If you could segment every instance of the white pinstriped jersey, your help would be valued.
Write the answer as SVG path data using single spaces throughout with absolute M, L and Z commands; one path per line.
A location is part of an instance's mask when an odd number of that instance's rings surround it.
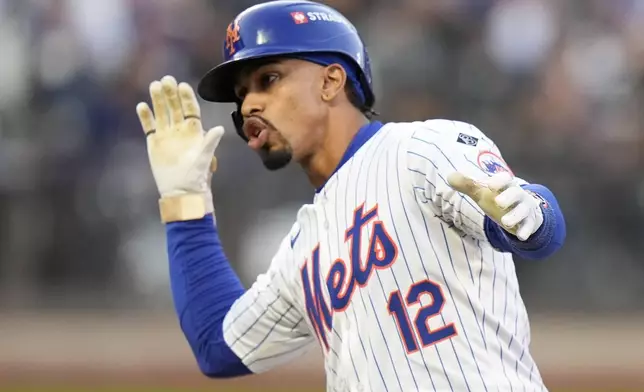
M 447 187 L 445 179 L 449 173 L 457 170 L 476 179 L 507 168 L 493 142 L 471 124 L 444 120 L 430 120 L 423 122 L 386 124 L 358 150 L 329 180 L 315 196 L 313 204 L 303 206 L 291 231 L 284 239 L 267 272 L 233 305 L 224 322 L 225 339 L 231 348 L 254 373 L 263 372 L 298 356 L 317 340 L 324 352 L 328 391 L 541 391 L 546 389 L 529 350 L 530 336 L 528 316 L 520 294 L 512 256 L 493 249 L 487 241 L 483 227 L 484 215 L 476 203 Z

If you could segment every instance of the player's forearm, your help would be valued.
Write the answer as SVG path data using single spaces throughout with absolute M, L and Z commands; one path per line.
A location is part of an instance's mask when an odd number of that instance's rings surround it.
M 541 196 L 546 201 L 541 206 L 544 219 L 540 228 L 525 241 L 521 241 L 513 235 L 509 233 L 488 217 L 485 218 L 485 232 L 492 246 L 498 249 L 515 254 L 523 258 L 535 260 L 547 258 L 555 252 L 563 245 L 566 235 L 566 227 L 563 214 L 554 195 L 549 189 L 544 186 L 536 184 L 527 184 L 522 187 Z
M 239 279 L 230 266 L 225 255 L 211 214 L 202 219 L 180 222 L 173 222 L 166 225 L 167 243 L 170 266 L 171 287 L 176 311 L 183 331 L 193 351 L 202 372 L 210 377 L 232 377 L 251 373 L 230 349 L 224 339 L 222 324 L 227 312 L 233 304 L 245 291 Z

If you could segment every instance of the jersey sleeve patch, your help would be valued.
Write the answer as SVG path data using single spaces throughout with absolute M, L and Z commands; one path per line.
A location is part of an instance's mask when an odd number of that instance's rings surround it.
M 460 143 L 464 144 L 468 146 L 476 146 L 478 143 L 479 139 L 473 136 L 463 133 L 459 133 L 458 137 L 457 138 L 457 142 Z
M 502 172 L 507 172 L 514 175 L 505 161 L 498 155 L 491 151 L 483 151 L 479 153 L 477 159 L 477 163 L 480 168 L 485 172 L 489 174 L 496 174 Z

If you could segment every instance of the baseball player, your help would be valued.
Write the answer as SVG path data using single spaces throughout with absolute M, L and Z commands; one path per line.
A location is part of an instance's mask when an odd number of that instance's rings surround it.
M 141 102 L 136 108 L 146 136 L 151 168 L 160 193 L 160 214 L 166 227 L 172 291 L 179 322 L 204 375 L 219 378 L 264 372 L 299 356 L 316 343 L 324 354 L 328 391 L 503 391 L 546 390 L 530 350 L 530 326 L 515 273 L 513 254 L 528 259 L 545 259 L 563 245 L 566 225 L 554 195 L 545 187 L 515 177 L 494 142 L 473 125 L 457 121 L 433 120 L 386 124 L 373 120 L 374 95 L 367 52 L 354 26 L 333 8 L 311 2 L 298 0 L 266 2 L 243 11 L 228 27 L 223 47 L 225 61 L 208 72 L 199 83 L 198 93 L 205 101 L 237 103 L 232 117 L 237 133 L 259 156 L 268 170 L 278 170 L 293 161 L 301 166 L 315 190 L 312 203 L 302 206 L 272 259 L 270 268 L 245 290 L 228 262 L 217 234 L 210 179 L 217 166 L 213 155 L 225 129 L 219 126 L 203 132 L 198 101 L 191 87 L 168 76 L 150 84 L 152 108 Z

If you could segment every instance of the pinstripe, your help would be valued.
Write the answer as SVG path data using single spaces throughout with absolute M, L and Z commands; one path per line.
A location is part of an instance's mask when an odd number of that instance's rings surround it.
M 339 209 L 337 205 L 338 197 L 338 193 L 340 178 L 339 172 L 337 176 L 338 180 L 338 183 L 335 187 L 335 193 L 334 200 L 336 215 L 336 235 L 340 235 L 341 231 L 337 225 L 337 212 Z M 354 369 L 357 382 L 360 383 L 359 373 L 356 367 L 351 347 L 353 347 L 349 341 L 347 345 L 350 358 Z M 362 338 L 359 327 L 356 331 L 357 336 L 363 349 L 364 354 L 366 360 L 366 352 L 364 349 L 364 344 Z M 355 159 L 351 159 L 348 163 L 348 167 L 349 173 L 351 172 Z M 340 242 L 336 241 L 338 253 L 337 252 L 337 257 L 341 256 Z M 329 252 L 331 252 L 331 241 L 327 230 L 327 236 L 329 243 Z M 354 318 L 357 319 L 355 314 L 356 310 L 352 307 L 351 312 L 353 312 Z M 344 314 L 345 320 L 348 318 L 348 315 Z M 352 334 L 348 334 L 349 339 Z M 346 201 L 345 204 L 346 207 Z
M 304 317 L 301 317 L 297 323 L 295 323 L 295 324 L 291 329 L 291 331 L 294 331 L 302 322 L 303 320 L 304 322 Z
M 380 368 L 377 364 L 378 362 L 374 352 L 373 347 L 371 340 L 369 340 L 369 343 L 371 351 L 373 357 L 374 363 L 376 363 L 379 375 L 380 375 L 383 385 L 384 386 L 386 391 L 389 391 L 387 384 Z
M 442 150 L 441 148 L 434 143 L 429 142 L 419 138 L 412 136 L 412 139 L 417 140 L 421 142 L 431 146 L 437 149 L 443 156 L 447 162 L 451 165 L 454 170 L 458 170 L 456 167 Z M 499 339 L 499 344 L 501 359 L 501 365 L 511 387 L 510 380 L 507 375 L 505 367 L 503 363 L 503 349 Z M 495 309 L 495 300 L 494 293 L 495 295 L 496 272 L 496 265 L 494 271 L 493 285 L 492 296 L 493 294 L 492 303 L 493 303 L 492 308 Z M 505 306 L 507 307 L 507 278 L 506 281 L 506 302 Z M 424 156 L 421 154 L 416 153 L 412 154 L 422 158 Z M 438 170 L 438 166 L 432 162 L 432 165 Z M 427 161 L 431 162 L 431 159 L 424 157 Z M 444 180 L 441 175 L 437 173 L 440 178 Z M 498 339 L 498 327 L 497 329 L 497 341 Z M 451 292 L 449 285 L 448 286 L 448 290 Z M 441 224 L 441 226 L 444 231 L 444 228 Z M 449 247 L 447 250 L 449 254 Z M 458 308 L 456 308 L 457 312 L 458 314 Z M 446 246 L 448 246 L 446 240 Z M 493 258 L 494 260 L 494 253 Z M 500 328 L 500 321 L 499 326 Z M 504 317 L 505 320 L 505 314 Z
M 389 214 L 393 222 L 392 226 L 396 236 L 396 241 L 398 244 L 402 244 L 399 237 L 397 227 L 391 207 L 391 198 L 389 192 L 389 171 L 385 169 L 385 186 L 384 188 L 387 195 L 387 199 L 389 208 Z M 413 275 L 409 269 L 409 265 L 406 258 L 403 245 L 398 247 L 403 257 L 401 261 L 404 261 L 411 279 L 413 283 Z M 386 304 L 387 300 L 387 294 L 380 278 L 379 273 L 377 270 L 375 273 L 378 278 L 384 297 Z M 418 385 L 408 357 L 406 356 L 407 363 L 415 385 L 418 390 Z M 399 284 L 393 269 L 389 269 L 392 275 L 394 281 L 399 292 L 402 292 L 401 288 Z M 431 375 L 427 368 L 427 364 L 421 349 L 419 352 L 431 380 Z M 385 157 L 385 167 L 388 168 L 389 155 L 387 151 L 384 153 Z M 378 174 L 380 165 L 376 165 L 376 189 L 378 189 L 377 180 L 380 176 Z M 401 344 L 403 344 L 402 337 L 400 337 Z M 394 322 L 393 319 L 390 321 Z M 404 351 L 404 344 L 403 349 Z
M 366 150 L 364 155 L 372 157 L 372 159 L 362 159 L 359 167 L 358 176 L 362 171 L 363 166 L 366 161 L 367 163 L 367 168 L 366 173 L 367 179 L 365 182 L 365 199 L 368 192 L 368 187 L 369 181 L 368 181 L 374 156 L 386 138 L 381 136 L 377 144 L 373 141 L 371 148 L 373 145 L 373 153 L 367 155 Z M 374 311 L 373 316 L 383 337 L 383 341 L 388 352 L 390 353 L 386 338 L 385 338 L 380 321 L 376 312 Z M 382 372 L 374 354 L 374 360 L 382 379 L 384 386 L 388 390 L 384 377 L 382 377 Z M 357 287 L 365 312 L 367 309 L 363 294 L 363 290 Z M 354 205 L 358 205 L 358 191 L 356 187 Z M 345 198 L 345 206 L 347 207 L 350 205 L 346 201 L 348 197 L 348 192 Z M 373 355 L 373 348 L 370 335 L 369 342 Z M 369 300 L 371 301 L 372 309 L 375 309 L 369 295 Z M 349 215 L 348 211 L 344 211 L 347 218 Z M 345 223 L 347 228 L 349 225 L 348 219 Z M 399 387 L 401 382 L 398 379 Z M 396 377 L 398 378 L 397 372 Z M 389 354 L 391 359 L 391 354 Z
M 520 304 L 518 302 L 518 289 L 516 286 L 514 289 L 514 294 L 513 309 L 515 309 L 515 314 L 514 331 L 511 337 L 510 336 L 510 341 L 508 345 L 509 350 L 514 340 L 518 333 L 518 324 Z M 524 391 L 527 387 L 522 377 L 520 377 L 518 370 L 515 373 L 517 379 L 524 385 Z M 517 369 L 518 367 L 519 359 L 515 359 Z M 506 260 L 507 263 L 511 265 L 512 259 L 508 258 L 511 260 Z M 522 349 L 522 357 L 525 350 L 525 346 Z
M 289 268 L 304 268 L 303 263 L 310 262 L 312 250 L 319 245 L 320 257 L 316 262 L 316 289 L 328 305 L 337 293 L 330 290 L 329 269 L 338 257 L 348 262 L 349 242 L 344 240 L 345 229 L 352 227 L 353 209 L 362 204 L 368 208 L 378 206 L 379 214 L 375 219 L 383 222 L 387 234 L 397 247 L 396 269 L 374 269 L 366 286 L 356 285 L 348 306 L 340 312 L 330 307 L 332 329 L 322 325 L 330 347 L 324 351 L 328 391 L 356 390 L 358 385 L 369 386 L 371 390 L 419 390 L 453 390 L 459 386 L 465 390 L 509 390 L 521 385 L 529 389 L 542 387 L 539 373 L 529 352 L 529 320 L 519 292 L 512 257 L 489 247 L 482 226 L 484 214 L 472 200 L 457 193 L 439 193 L 447 184 L 445 178 L 448 171 L 461 169 L 479 176 L 486 172 L 475 163 L 478 149 L 456 145 L 450 148 L 447 139 L 454 144 L 460 128 L 495 148 L 494 144 L 475 129 L 450 120 L 403 125 L 388 125 L 379 131 L 336 171 L 315 197 L 312 205 L 303 207 L 298 214 L 301 236 L 296 246 L 281 250 L 272 263 L 278 265 L 262 277 L 263 282 L 234 304 L 226 321 L 226 341 L 247 366 L 262 371 L 291 358 L 313 341 L 316 322 L 304 307 L 302 277 Z M 388 290 L 406 291 L 407 285 L 432 276 L 441 278 L 450 314 L 462 337 L 447 344 L 436 344 L 433 352 L 428 346 L 408 355 L 396 319 L 387 313 Z M 361 234 L 362 255 L 373 234 L 374 226 L 368 223 Z M 344 267 L 344 285 L 356 278 L 350 261 Z M 418 334 L 412 309 L 406 309 L 415 338 Z M 448 234 L 447 227 L 459 229 L 462 238 Z M 434 319 L 446 325 L 447 312 Z M 430 380 L 425 379 L 421 361 Z M 290 236 L 298 231 L 294 225 Z M 498 369 L 497 358 L 504 369 Z M 495 343 L 500 346 L 497 357 Z M 406 150 L 403 143 L 412 143 Z M 452 268 L 446 267 L 447 257 Z M 484 388 L 478 386 L 479 377 Z M 421 307 L 427 303 L 423 297 Z
M 492 148 L 496 148 L 496 146 L 494 142 L 484 134 L 480 133 L 480 130 L 471 124 L 466 124 L 470 129 L 470 131 L 474 132 L 475 133 L 479 133 L 479 134 L 479 138 L 492 146 Z M 453 125 L 458 128 L 458 125 L 453 121 L 452 120 Z M 465 124 L 465 123 L 460 122 L 462 123 L 460 124 Z
M 476 241 L 479 251 L 480 257 L 480 269 L 479 273 L 478 290 L 478 296 L 480 300 L 481 298 L 482 278 L 483 269 L 484 265 L 483 254 L 483 250 L 481 246 L 480 241 Z
M 413 151 L 408 151 L 409 154 L 417 156 L 426 160 L 436 169 L 438 169 L 438 167 L 433 161 L 421 154 L 417 153 Z M 477 210 L 478 210 L 478 207 L 467 198 L 465 197 L 460 197 L 473 208 Z M 441 174 L 437 172 L 436 174 L 443 182 L 447 183 L 447 181 Z
M 286 311 L 282 313 L 278 319 L 273 323 L 273 325 L 263 339 L 262 339 L 256 344 L 255 348 L 249 351 L 242 359 L 243 360 L 253 353 L 266 341 L 273 331 L 280 323 L 281 321 L 288 312 L 292 309 L 293 309 L 293 305 L 290 305 L 290 306 Z
M 380 323 L 378 325 L 380 331 L 387 350 L 391 364 L 399 386 L 401 391 L 403 390 L 399 375 L 398 374 L 397 367 L 394 362 L 393 357 L 389 348 L 384 332 Z M 369 298 L 370 302 L 374 315 L 377 314 L 377 311 L 370 296 Z M 411 372 L 411 367 L 409 364 L 409 360 L 407 357 L 407 362 Z M 379 279 L 381 285 L 382 287 L 382 283 Z M 403 344 L 401 340 L 401 346 Z M 416 386 L 418 390 L 418 386 L 416 385 Z M 404 346 L 403 349 L 404 351 Z M 414 381 L 415 383 L 415 378 Z
M 231 321 L 229 323 L 225 329 L 224 332 L 225 334 L 245 312 L 247 310 L 253 307 L 259 299 L 260 297 L 259 292 L 256 292 L 253 301 L 248 305 L 241 311 L 239 311 L 235 318 Z
M 481 340 L 486 350 L 487 350 L 487 346 L 486 341 L 484 335 L 484 329 L 482 323 L 478 323 L 479 318 L 476 312 L 470 296 L 466 291 L 469 304 L 472 311 L 477 322 L 477 326 L 481 335 Z M 468 257 L 466 249 L 464 240 L 461 239 L 463 246 L 464 253 L 468 267 L 470 268 L 470 272 L 472 281 L 474 284 L 474 278 L 472 274 L 471 266 L 469 257 Z M 461 284 L 465 291 L 465 287 Z M 480 291 L 480 286 L 479 289 Z M 477 367 L 478 369 L 478 364 Z M 479 372 L 480 374 L 480 369 Z M 484 384 L 485 386 L 485 381 Z M 486 389 L 487 391 L 487 386 Z M 456 275 L 456 271 L 455 272 Z
M 415 136 L 417 132 L 414 132 L 411 138 L 412 140 L 416 140 L 435 148 L 444 158 L 454 171 L 457 171 L 458 169 L 441 148 L 435 143 L 424 140 Z M 437 169 L 436 173 L 443 181 L 443 182 L 447 183 L 446 179 L 443 176 L 438 169 L 439 169 L 438 165 L 431 159 L 421 154 L 413 153 L 425 159 L 434 166 L 435 169 Z M 475 209 L 479 210 L 478 206 L 477 206 L 466 197 L 461 196 L 462 201 L 463 200 Z
M 464 254 L 470 275 L 470 277 L 473 285 L 475 283 L 471 264 L 468 256 L 466 247 L 465 242 L 462 238 L 461 241 L 461 242 L 463 249 L 463 254 Z
M 497 343 L 499 348 L 500 362 L 502 368 L 505 376 L 511 389 L 511 382 L 507 374 L 506 367 L 505 369 L 503 358 L 503 348 L 498 334 L 500 329 L 501 322 L 499 320 L 496 329 L 496 334 L 495 332 Z M 492 310 L 495 315 L 496 313 L 495 307 L 496 289 L 496 280 L 498 267 L 496 261 L 496 253 L 492 251 L 492 258 L 494 273 L 493 277 L 492 300 Z
M 462 244 L 465 258 L 470 271 L 471 279 L 474 284 L 474 278 L 472 274 L 471 266 L 469 257 L 468 257 L 466 248 L 464 240 L 461 239 Z M 477 323 L 477 326 L 481 335 L 481 340 L 486 350 L 487 350 L 487 345 L 484 333 L 483 323 Z M 478 321 L 479 319 L 474 308 L 470 295 L 466 291 L 469 304 L 472 311 L 474 315 L 476 320 Z M 479 282 L 479 298 L 480 296 L 480 280 Z M 465 288 L 461 281 L 461 284 L 465 291 Z M 482 265 L 481 268 L 482 271 Z M 460 283 L 460 278 L 459 281 Z M 455 272 L 456 275 L 456 271 Z
M 434 248 L 424 214 L 421 213 L 421 217 L 423 221 L 428 240 L 433 253 L 439 267 L 444 280 L 445 280 L 445 276 L 441 266 L 441 264 L 438 258 L 438 254 Z M 451 389 L 453 390 L 452 384 L 449 378 L 444 364 L 441 357 L 440 352 L 436 346 L 435 347 L 439 360 L 443 369 L 446 378 L 449 384 Z M 425 263 L 421 263 L 421 264 L 427 278 L 429 278 L 429 274 L 426 269 Z M 441 317 L 443 324 L 447 324 L 442 313 Z
M 464 334 L 470 350 L 473 359 L 482 382 L 486 391 L 487 391 L 487 387 L 481 372 L 478 362 L 467 333 L 466 329 L 463 329 Z M 444 228 L 443 224 L 441 224 L 441 229 L 442 231 L 446 249 L 451 263 L 454 274 L 460 283 L 460 279 L 456 271 Z M 450 285 L 448 284 L 440 261 L 437 259 L 444 280 L 452 301 L 454 303 L 454 299 Z M 474 317 L 478 320 L 476 313 L 469 294 L 461 282 L 462 289 L 468 299 Z M 474 281 L 473 273 L 468 259 L 464 241 L 462 239 L 461 241 L 472 281 Z M 427 236 L 435 255 L 437 257 L 431 237 L 423 215 L 421 211 L 425 225 Z M 462 317 L 458 308 L 458 306 L 454 306 L 461 325 L 464 325 Z M 412 230 L 412 237 L 416 246 L 419 256 L 422 261 L 422 256 Z M 411 227 L 404 203 L 401 192 L 401 201 L 408 223 Z M 483 341 L 485 341 L 482 330 L 481 325 L 477 323 Z M 401 184 L 399 180 L 398 188 L 400 193 Z M 463 372 L 463 374 L 467 384 L 467 378 Z M 423 269 L 425 264 L 423 261 Z M 424 157 L 428 159 L 430 158 Z M 427 271 L 425 271 L 426 275 Z M 460 360 L 459 365 L 460 367 Z
M 475 364 L 480 377 L 484 385 L 485 390 L 487 391 L 487 387 L 483 378 L 479 367 L 478 362 L 471 345 L 466 329 L 463 329 L 464 334 L 472 355 Z M 456 277 L 460 282 L 455 269 L 454 262 L 452 257 L 445 230 L 444 224 L 442 223 L 440 224 L 447 252 L 449 258 Z M 464 325 L 460 312 L 456 306 L 455 308 L 456 312 L 460 321 L 461 325 Z M 446 284 L 449 294 L 453 302 L 454 298 L 450 285 Z M 471 304 L 471 300 L 467 291 L 463 286 L 463 290 Z M 477 318 L 473 306 L 472 307 L 472 311 L 475 318 Z M 442 272 L 442 266 L 441 269 Z M 459 363 L 460 366 L 460 360 Z
M 379 321 L 378 324 L 384 342 L 392 364 L 393 369 L 397 379 L 400 389 L 403 390 L 398 374 L 397 369 L 390 351 L 385 334 Z M 378 148 L 376 148 L 376 152 L 370 157 L 369 164 L 367 171 L 367 179 L 366 183 L 368 188 L 369 180 L 369 176 L 371 173 L 371 164 L 376 160 L 374 157 L 380 158 L 380 154 L 378 154 Z M 387 295 L 379 275 L 379 271 L 374 271 L 373 273 L 376 277 L 378 281 L 386 303 L 387 301 Z M 405 357 L 408 366 L 417 389 L 418 391 L 418 385 L 413 374 L 413 371 L 409 362 L 409 358 Z M 378 321 L 377 312 L 370 294 L 369 297 L 369 301 L 374 312 L 374 316 Z M 375 176 L 377 180 L 378 177 L 378 171 L 379 165 L 376 163 Z M 402 337 L 399 337 L 399 341 L 404 352 L 405 351 Z M 386 137 L 383 136 L 378 147 L 382 144 Z M 375 189 L 378 189 L 377 181 L 375 181 Z M 367 227 L 367 236 L 369 236 L 369 231 Z
M 479 223 L 469 216 L 465 214 L 462 214 L 463 221 L 463 225 L 468 229 L 472 230 L 472 228 L 478 226 Z M 423 180 L 435 189 L 437 187 L 428 179 L 426 174 L 416 169 L 412 169 L 408 167 L 407 171 L 423 175 Z M 419 202 L 425 204 L 429 203 L 430 198 L 425 194 L 425 188 L 414 186 L 413 189 L 423 189 L 422 195 L 425 199 Z M 446 204 L 453 208 L 457 212 L 456 204 L 447 200 L 443 199 L 441 203 Z M 430 159 L 420 154 L 408 151 L 408 153 L 428 160 Z M 483 217 L 483 213 L 477 209 L 474 210 L 481 215 L 479 216 Z M 465 225 L 466 220 L 471 225 Z M 462 200 L 467 200 L 469 199 L 463 198 Z M 475 228 L 474 231 L 478 231 Z M 413 192 L 416 194 L 418 192 Z
M 508 279 L 506 265 L 505 260 L 502 259 L 502 260 L 504 267 L 504 272 L 505 289 L 504 300 L 503 321 L 504 326 L 507 322 L 507 315 L 508 295 Z
M 496 282 L 496 278 L 497 272 L 495 256 L 496 256 L 495 252 L 492 252 L 492 258 L 493 270 L 492 293 L 492 311 L 495 315 L 496 314 L 495 305 Z
M 410 229 L 411 237 L 413 241 L 424 272 L 426 277 L 430 280 L 430 276 L 425 267 L 425 262 L 423 261 L 423 257 L 413 232 L 413 228 L 410 221 L 405 204 L 402 193 L 402 185 L 400 181 L 400 172 L 401 171 L 397 170 L 397 187 L 399 191 L 399 196 L 401 205 L 408 225 Z M 453 389 L 451 382 L 448 376 L 444 365 L 442 361 L 438 347 L 435 347 L 440 360 L 443 371 L 452 391 Z M 466 384 L 468 384 L 467 378 L 460 364 L 460 360 L 458 360 L 458 355 L 451 341 L 454 352 L 462 372 Z M 414 278 L 410 270 L 407 261 L 406 266 L 412 282 Z M 400 243 L 400 239 L 395 224 L 394 226 L 394 230 L 399 243 Z M 431 380 L 431 374 L 427 368 L 427 363 L 423 356 L 423 360 Z M 404 254 L 404 250 L 401 245 L 401 251 L 403 254 L 403 258 L 406 262 L 407 258 Z M 443 315 L 441 313 L 441 317 L 444 324 L 446 324 L 446 322 Z M 391 203 L 389 203 L 390 215 L 394 216 L 391 211 Z M 421 217 L 425 223 L 425 218 L 421 210 Z M 434 254 L 439 265 L 441 264 L 437 257 L 436 252 Z M 391 189 L 387 183 L 385 188 L 388 192 L 390 188 Z M 429 232 L 427 229 L 428 238 L 431 243 L 431 239 L 429 239 Z M 443 275 L 444 282 L 446 281 L 444 273 Z M 420 350 L 421 356 L 423 350 Z M 474 356 L 473 350 L 472 355 Z M 391 198 L 388 196 L 389 200 Z M 388 179 L 388 176 L 385 178 Z M 468 343 L 469 345 L 469 338 Z M 471 350 L 471 344 L 470 347 Z M 432 382 L 433 385 L 433 379 Z M 468 387 L 469 390 L 469 384 Z
M 264 357 L 255 359 L 247 363 L 247 366 L 252 366 L 260 362 L 270 360 L 290 354 L 295 352 L 301 349 L 299 346 L 288 350 Z
M 291 331 L 293 331 L 296 326 L 300 324 L 304 317 L 302 313 L 293 305 L 292 313 L 296 313 L 298 319 L 294 320 L 288 316 L 290 315 L 285 315 L 284 320 L 286 320 L 285 327 L 288 327 L 289 325 L 293 325 Z M 283 269 L 278 269 L 278 274 L 281 278 L 284 289 L 280 291 L 280 296 L 285 291 L 293 287 L 293 283 L 291 283 L 291 279 L 287 279 L 284 275 Z M 292 297 L 292 293 L 288 291 L 289 297 Z
M 311 237 L 308 243 L 312 245 L 317 243 L 320 237 L 319 232 L 319 223 L 317 215 L 315 209 L 311 208 L 309 211 L 309 218 L 311 229 L 312 227 L 311 233 Z M 330 352 L 335 355 L 335 356 L 340 361 L 340 357 L 337 352 L 333 347 L 331 340 L 329 343 Z M 313 276 L 313 279 L 321 279 L 321 276 Z M 335 333 L 335 327 L 333 326 L 331 328 Z M 313 228 L 315 231 L 315 235 L 313 235 Z M 329 336 L 330 341 L 332 338 L 332 336 Z M 342 341 L 340 338 L 339 342 L 342 343 Z M 336 336 L 340 337 L 339 336 L 336 332 Z M 325 328 L 323 325 L 321 328 Z
M 509 277 L 508 270 L 508 264 L 509 264 L 507 259 L 504 254 L 504 256 L 502 259 L 504 272 L 505 288 L 504 302 L 503 323 L 504 327 L 508 325 L 507 314 L 507 307 L 509 298 L 508 291 L 509 293 L 508 281 Z M 511 346 L 513 336 L 514 335 L 510 336 L 510 341 L 508 345 L 508 351 L 511 355 L 510 345 Z M 504 330 L 509 332 L 508 328 L 504 328 Z M 506 367 L 504 365 L 504 370 Z M 517 378 L 518 380 L 518 376 L 516 374 Z
M 503 346 L 499 338 L 499 332 L 501 324 L 499 320 L 499 322 L 497 327 L 496 336 L 498 341 L 499 347 L 501 364 L 503 371 L 504 374 L 508 381 L 508 383 L 510 387 L 510 391 L 513 391 L 512 383 L 507 373 L 506 367 L 503 358 Z
M 377 359 L 374 353 L 370 335 L 368 335 L 368 339 L 373 359 L 381 379 L 386 390 L 388 389 Z M 348 201 L 349 192 L 345 192 L 345 227 L 349 226 L 348 218 L 349 214 L 348 209 L 350 205 Z M 356 328 L 359 339 L 365 356 L 365 360 L 368 360 L 364 342 L 360 333 L 360 328 Z M 355 289 L 358 291 L 365 313 L 367 313 L 367 309 L 362 292 L 362 288 L 358 287 Z M 355 178 L 360 178 L 360 174 L 366 160 L 361 158 L 358 168 L 358 172 Z M 357 318 L 357 309 L 352 308 L 355 323 L 356 327 L 360 324 Z M 358 188 L 356 187 L 354 191 L 355 194 L 354 205 L 357 205 Z M 377 148 L 380 144 L 371 143 L 367 148 L 370 150 L 372 148 Z M 350 172 L 356 159 L 352 159 L 350 163 L 349 170 Z M 374 318 L 380 327 L 377 315 L 375 313 Z M 339 222 L 337 215 L 339 208 L 336 208 L 336 221 Z M 336 190 L 336 201 L 337 199 L 337 194 L 339 187 Z M 351 177 L 347 177 L 348 181 Z M 365 156 L 367 153 L 365 150 Z
M 526 350 L 525 349 L 525 345 L 522 349 L 521 355 L 515 363 L 515 371 L 518 377 L 520 374 L 519 373 L 519 363 L 523 358 Z M 519 377 L 521 379 L 524 386 L 524 390 L 526 390 L 527 387 L 523 381 L 523 377 Z
M 315 206 L 314 206 L 308 210 L 307 213 L 309 220 L 310 232 L 310 236 L 307 242 L 310 248 L 315 247 L 318 242 L 320 238 L 319 233 L 319 223 L 318 218 L 315 210 Z M 328 335 L 329 343 L 329 351 L 336 359 L 336 361 L 341 362 L 341 358 L 337 352 L 334 347 L 333 341 L 333 335 Z M 337 373 L 334 367 L 329 365 L 329 359 L 325 363 L 325 369 L 330 370 L 337 379 Z M 323 277 L 319 276 L 312 275 L 312 279 L 320 279 Z M 333 332 L 336 332 L 335 336 L 338 336 L 334 325 L 331 328 Z M 324 325 L 319 326 L 324 329 Z M 341 338 L 338 343 L 342 343 Z M 327 375 L 330 377 L 329 373 L 327 370 Z M 330 385 L 334 385 L 333 383 Z
M 418 170 L 419 169 L 408 168 L 407 170 L 414 173 L 419 174 L 424 176 L 424 181 L 431 185 L 436 190 L 436 185 L 431 182 L 426 176 L 428 175 Z M 425 194 L 425 187 L 414 186 L 413 189 L 418 190 L 422 190 L 425 198 L 425 204 L 429 198 Z M 472 218 L 466 215 L 461 216 L 467 220 L 474 224 L 478 223 Z M 443 200 L 443 204 L 444 203 L 452 207 L 456 208 L 456 205 L 448 200 Z M 422 155 L 414 152 L 408 151 L 408 153 L 414 155 L 428 159 Z M 482 217 L 484 213 L 477 210 Z M 469 201 L 468 204 L 473 205 Z M 465 197 L 464 200 L 467 200 Z
M 480 172 L 484 174 L 489 177 L 491 176 L 491 174 L 482 169 L 479 165 L 474 162 L 472 162 L 470 158 L 469 158 L 464 155 L 464 160 L 469 163 L 474 167 Z
M 262 317 L 265 314 L 270 310 L 272 305 L 278 301 L 281 298 L 277 297 L 270 303 L 268 305 L 264 310 L 248 328 L 233 341 L 234 342 L 229 345 L 233 346 L 242 338 L 249 332 L 250 332 L 255 325 L 260 321 L 261 321 Z
M 476 242 L 479 250 L 480 258 L 480 266 L 478 286 L 478 297 L 480 301 L 481 299 L 482 277 L 483 268 L 484 264 L 483 259 L 483 250 L 480 245 L 480 241 L 477 240 Z M 483 311 L 482 318 L 480 325 L 482 328 L 481 334 L 482 332 L 483 343 L 486 350 L 488 350 L 485 325 L 486 313 L 486 309 L 487 308 L 483 307 Z
M 422 194 L 425 199 L 425 200 L 421 201 L 425 204 L 429 202 L 429 198 L 425 195 L 425 189 L 424 187 L 414 186 L 413 189 L 422 191 Z M 477 224 L 477 222 L 472 218 L 466 215 L 462 217 L 466 220 L 467 220 L 473 224 Z M 455 208 L 456 210 L 456 204 L 447 200 L 443 200 L 443 203 Z M 420 174 L 425 174 L 415 169 L 407 169 L 411 172 L 414 172 Z M 423 180 L 435 188 L 435 185 L 432 183 L 426 178 Z M 481 216 L 483 216 L 483 213 L 481 213 Z
M 350 341 L 347 344 L 347 348 L 351 363 L 354 370 L 355 375 L 359 383 L 359 374 L 352 353 Z M 331 242 L 329 230 L 327 230 L 327 240 L 328 254 L 330 255 L 332 254 L 331 249 Z M 342 343 L 342 339 L 334 325 L 333 331 L 337 337 L 340 343 Z M 327 212 L 326 211 L 326 207 L 323 206 L 325 217 L 327 220 L 326 216 Z M 339 245 L 338 243 L 338 251 L 337 255 L 340 256 Z M 346 336 L 350 339 L 351 335 L 350 334 Z M 336 191 L 338 188 L 336 185 Z

